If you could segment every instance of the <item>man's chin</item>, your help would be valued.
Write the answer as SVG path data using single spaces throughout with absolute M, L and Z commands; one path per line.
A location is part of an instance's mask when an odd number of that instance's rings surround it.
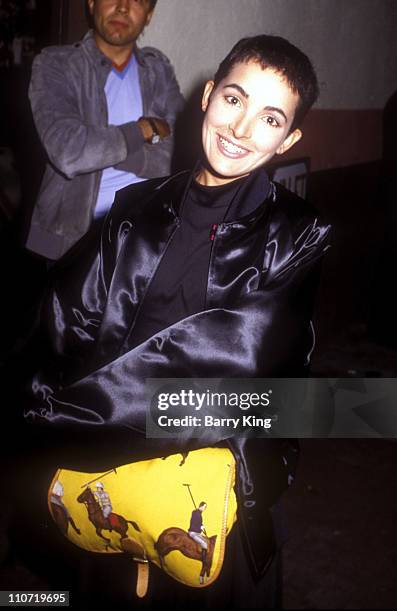
M 135 42 L 135 37 L 131 35 L 128 36 L 116 33 L 112 34 L 107 33 L 103 38 L 107 44 L 119 47 L 128 46 Z

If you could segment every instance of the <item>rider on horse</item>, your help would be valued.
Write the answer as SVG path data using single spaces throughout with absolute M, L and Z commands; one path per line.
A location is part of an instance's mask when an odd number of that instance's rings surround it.
M 112 506 L 109 494 L 104 490 L 104 486 L 101 482 L 97 482 L 95 496 L 101 508 L 104 518 L 107 520 L 112 511 Z
M 207 538 L 205 534 L 205 529 L 203 525 L 202 513 L 206 510 L 207 506 L 206 502 L 202 501 L 196 509 L 192 512 L 190 521 L 190 525 L 188 531 L 189 536 L 196 542 L 199 544 L 202 550 L 202 558 L 203 564 L 206 559 L 206 555 L 208 548 L 208 542 Z

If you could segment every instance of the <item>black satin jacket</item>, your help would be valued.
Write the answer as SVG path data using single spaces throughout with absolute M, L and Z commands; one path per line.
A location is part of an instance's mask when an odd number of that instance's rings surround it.
M 255 576 L 260 576 L 265 571 L 274 547 L 273 531 L 269 511 L 287 485 L 294 450 L 285 440 L 233 438 L 220 442 L 216 430 L 203 428 L 201 439 L 189 437 L 189 432 L 182 432 L 172 444 L 167 440 L 148 440 L 144 437 L 146 413 L 145 382 L 146 378 L 247 378 L 303 375 L 313 345 L 313 334 L 310 320 L 321 258 L 327 248 L 329 227 L 320 222 L 311 208 L 302 200 L 278 185 L 270 183 L 262 169 L 253 173 L 238 192 L 225 220 L 217 229 L 211 253 L 205 309 L 174 324 L 137 346 L 133 346 L 133 329 L 144 295 L 179 222 L 178 212 L 193 176 L 188 172 L 166 179 L 157 179 L 122 189 L 107 217 L 98 242 L 95 236 L 84 241 L 56 270 L 54 286 L 47 300 L 43 316 L 50 345 L 48 364 L 34 378 L 25 415 L 32 427 L 56 433 L 58 460 L 66 467 L 101 470 L 125 462 L 222 443 L 229 445 L 237 460 L 237 489 L 240 523 L 245 534 L 247 554 Z M 62 436 L 66 441 L 64 454 L 59 443 Z M 91 451 L 101 447 L 101 454 Z

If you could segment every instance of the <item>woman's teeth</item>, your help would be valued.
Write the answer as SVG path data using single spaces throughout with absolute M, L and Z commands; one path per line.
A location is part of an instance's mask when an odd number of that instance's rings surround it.
M 233 154 L 242 154 L 246 152 L 246 149 L 242 149 L 242 148 L 219 136 L 219 138 L 220 142 L 226 151 Z

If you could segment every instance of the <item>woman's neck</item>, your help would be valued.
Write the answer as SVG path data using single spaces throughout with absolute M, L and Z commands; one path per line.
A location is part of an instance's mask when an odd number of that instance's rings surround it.
M 222 186 L 240 179 L 243 176 L 231 177 L 226 177 L 219 175 L 217 175 L 212 172 L 206 166 L 202 165 L 200 168 L 198 173 L 195 178 L 196 182 L 204 186 L 214 187 L 217 186 Z

